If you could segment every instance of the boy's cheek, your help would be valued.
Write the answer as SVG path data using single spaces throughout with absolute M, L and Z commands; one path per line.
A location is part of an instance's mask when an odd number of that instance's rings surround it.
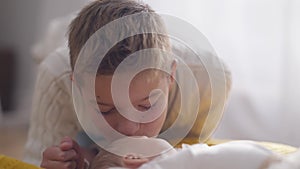
M 160 132 L 165 121 L 167 112 L 166 109 L 161 115 L 160 117 L 156 119 L 152 122 L 141 125 L 143 126 L 142 128 L 144 131 L 145 135 L 149 136 L 150 137 L 157 136 Z
M 116 124 L 119 120 L 112 114 L 107 114 L 109 115 L 105 115 L 103 116 L 106 121 L 110 126 L 111 127 L 114 129 L 116 129 Z

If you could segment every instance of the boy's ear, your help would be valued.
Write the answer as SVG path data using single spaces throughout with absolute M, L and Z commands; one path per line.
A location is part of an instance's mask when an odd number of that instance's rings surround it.
M 73 81 L 74 81 L 74 76 L 73 71 L 70 75 L 70 80 Z
M 174 84 L 176 74 L 177 62 L 176 58 L 175 61 L 174 59 L 171 65 L 171 70 L 169 79 L 170 77 L 169 81 L 170 79 L 170 86 L 172 86 L 173 82 Z

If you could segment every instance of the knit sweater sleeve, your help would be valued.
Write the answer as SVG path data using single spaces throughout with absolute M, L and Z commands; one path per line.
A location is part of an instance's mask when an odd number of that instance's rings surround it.
M 43 61 L 39 67 L 38 74 L 35 86 L 35 92 L 33 98 L 33 102 L 30 123 L 30 125 L 27 142 L 25 146 L 24 161 L 36 165 L 40 165 L 43 150 L 50 146 L 59 144 L 60 140 L 65 136 L 70 136 L 74 138 L 80 129 L 80 127 L 73 107 L 71 89 L 70 70 L 68 64 L 68 53 L 65 48 L 64 50 L 59 50 L 49 56 Z

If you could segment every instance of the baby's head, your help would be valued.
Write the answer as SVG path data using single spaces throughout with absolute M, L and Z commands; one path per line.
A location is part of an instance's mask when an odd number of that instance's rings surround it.
M 127 137 L 119 140 L 115 141 L 106 148 L 99 153 L 94 159 L 91 165 L 90 169 L 105 169 L 111 167 L 137 168 L 143 164 L 154 159 L 161 158 L 164 156 L 167 156 L 176 152 L 176 151 L 167 141 L 160 139 L 156 138 L 140 137 Z

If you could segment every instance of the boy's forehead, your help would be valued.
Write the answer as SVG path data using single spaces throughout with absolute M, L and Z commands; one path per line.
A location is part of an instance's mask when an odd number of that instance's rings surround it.
M 121 72 L 116 74 L 110 75 L 101 75 L 101 74 L 96 76 L 96 84 L 99 85 L 103 84 L 106 85 L 111 85 L 114 76 L 116 76 L 123 79 L 121 80 L 126 80 L 126 81 L 130 80 L 130 83 L 139 82 L 144 82 L 148 83 L 153 82 L 157 82 L 167 75 L 168 74 L 160 70 L 152 69 L 148 69 L 137 73 L 133 74 L 133 78 L 131 79 L 132 76 L 132 72 Z M 117 82 L 121 82 L 123 81 L 119 81 Z
M 145 71 L 139 73 L 132 79 L 130 83 L 129 88 L 126 88 L 125 82 L 120 81 L 119 80 L 117 84 L 117 88 L 121 88 L 128 91 L 130 93 L 130 97 L 135 98 L 139 98 L 144 97 L 149 95 L 149 93 L 155 89 L 159 88 L 164 87 L 163 84 L 165 83 L 161 83 L 163 75 L 162 74 L 164 73 L 157 71 Z M 113 89 L 112 88 L 112 83 L 113 75 L 98 75 L 96 79 L 95 89 L 96 91 L 96 95 L 98 99 L 107 100 L 112 100 L 111 93 Z M 123 76 L 126 77 L 126 72 L 124 72 Z

